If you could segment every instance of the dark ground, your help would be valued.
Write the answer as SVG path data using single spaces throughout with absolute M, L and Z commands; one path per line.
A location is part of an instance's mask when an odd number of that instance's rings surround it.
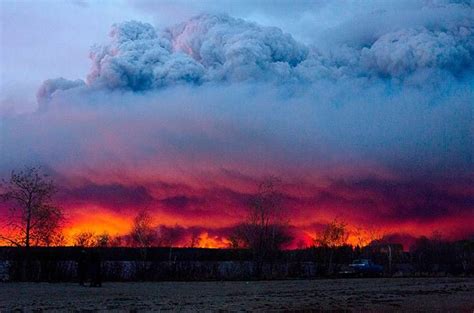
M 474 278 L 403 278 L 381 279 L 343 279 L 237 282 L 205 282 L 105 283 L 102 288 L 81 287 L 72 283 L 0 283 L 0 312 L 20 311 L 33 312 L 50 311 L 103 312 L 108 311 L 125 312 L 172 311 L 194 312 L 199 311 L 250 311 L 357 312 L 474 312 Z

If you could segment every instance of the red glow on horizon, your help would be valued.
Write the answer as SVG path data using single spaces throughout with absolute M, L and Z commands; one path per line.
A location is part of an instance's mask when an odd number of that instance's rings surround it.
M 402 234 L 414 237 L 429 236 L 435 231 L 439 231 L 451 240 L 461 238 L 455 233 L 450 232 L 456 225 L 469 219 L 469 217 L 454 217 L 432 222 L 422 222 L 410 221 L 393 225 L 389 224 L 381 225 L 377 229 L 371 226 L 365 227 L 361 225 L 352 224 L 347 221 L 348 238 L 346 243 L 353 246 L 365 246 L 374 240 L 378 240 L 387 235 Z M 90 232 L 98 235 L 104 233 L 114 236 L 123 236 L 128 234 L 132 228 L 133 216 L 129 214 L 118 213 L 96 207 L 91 207 L 86 210 L 94 213 L 86 213 L 82 210 L 75 210 L 75 215 L 71 216 L 68 224 L 64 227 L 63 232 L 67 239 L 67 245 L 74 245 L 73 237 L 82 232 Z M 228 234 L 221 234 L 217 235 L 212 233 L 219 221 L 209 221 L 205 224 L 191 224 L 197 221 L 188 221 L 188 224 L 182 225 L 178 223 L 170 216 L 156 214 L 152 216 L 155 225 L 171 227 L 179 226 L 185 229 L 195 226 L 200 226 L 203 230 L 196 234 L 192 244 L 190 234 L 172 245 L 178 247 L 221 248 L 230 248 L 230 242 L 227 237 Z M 293 236 L 294 240 L 285 248 L 290 249 L 308 248 L 315 245 L 319 232 L 298 220 Z M 231 221 L 224 221 L 219 225 L 236 225 Z M 406 251 L 409 247 L 408 242 L 399 242 L 403 244 Z M 320 217 L 315 217 L 315 221 L 321 221 Z M 328 222 L 331 220 L 322 220 Z
M 122 183 L 93 183 L 89 180 L 70 182 L 68 187 L 58 200 L 64 210 L 67 219 L 63 227 L 66 244 L 73 245 L 75 236 L 85 232 L 99 235 L 106 233 L 113 237 L 126 236 L 130 232 L 134 218 L 139 210 L 145 210 L 151 215 L 153 226 L 170 231 L 168 236 L 172 236 L 172 245 L 178 247 L 223 248 L 230 247 L 229 237 L 232 227 L 244 221 L 250 198 L 255 191 L 256 180 L 247 180 L 229 175 L 224 179 L 210 175 L 204 179 L 213 181 L 212 186 L 195 178 L 190 184 L 172 183 L 161 181 L 139 183 L 125 179 Z M 301 183 L 293 182 L 283 186 L 284 194 L 287 200 L 285 204 L 291 226 L 291 234 L 295 239 L 284 248 L 290 249 L 307 248 L 315 245 L 317 237 L 325 225 L 336 218 L 347 223 L 348 236 L 347 243 L 353 246 L 364 246 L 375 240 L 385 236 L 393 238 L 404 238 L 402 243 L 405 249 L 409 249 L 410 240 L 416 237 L 430 236 L 435 232 L 440 232 L 449 240 L 465 239 L 472 234 L 472 228 L 468 226 L 474 224 L 474 217 L 471 212 L 458 210 L 455 203 L 446 202 L 450 207 L 443 214 L 435 215 L 427 209 L 420 212 L 413 210 L 399 217 L 396 205 L 399 198 L 398 194 L 392 199 L 377 186 L 365 185 L 336 184 L 332 185 Z M 418 196 L 427 190 L 422 190 L 405 197 L 401 209 L 405 203 L 416 206 L 420 202 Z M 471 191 L 448 189 L 447 195 L 469 194 Z M 406 195 L 406 188 L 402 185 L 400 194 Z M 112 177 L 111 180 L 120 180 L 124 177 Z M 5 213 L 8 207 L 0 207 Z M 402 236 L 394 237 L 395 233 Z

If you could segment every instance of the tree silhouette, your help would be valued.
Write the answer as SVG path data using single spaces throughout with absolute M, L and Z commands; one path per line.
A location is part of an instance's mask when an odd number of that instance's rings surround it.
M 335 219 L 329 223 L 328 223 L 316 241 L 320 246 L 325 248 L 329 250 L 328 266 L 327 269 L 328 273 L 332 273 L 332 263 L 334 255 L 334 252 L 336 248 L 344 245 L 347 241 L 348 237 L 348 233 L 346 227 L 346 223 Z
M 7 241 L 14 245 L 28 248 L 33 245 L 44 245 L 49 246 L 62 237 L 59 232 L 60 226 L 63 219 L 63 215 L 61 209 L 52 203 L 52 198 L 56 191 L 54 183 L 47 175 L 43 173 L 39 167 L 26 167 L 23 171 L 12 171 L 9 181 L 3 180 L 3 188 L 5 192 L 1 195 L 3 200 L 10 204 L 9 210 L 10 214 L 7 226 L 7 234 L 1 234 L 2 239 Z
M 89 232 L 86 231 L 75 234 L 73 239 L 74 245 L 74 246 L 87 247 L 93 247 L 97 245 L 96 242 L 96 236 L 93 232 Z
M 230 237 L 231 246 L 235 248 L 242 246 L 250 248 L 253 252 L 257 267 L 257 272 L 259 273 L 264 260 L 272 260 L 275 256 L 292 238 L 289 233 L 289 222 L 284 215 L 284 210 L 282 202 L 282 194 L 277 190 L 278 179 L 274 177 L 270 177 L 263 181 L 258 188 L 258 192 L 251 201 L 245 222 L 237 226 L 235 232 Z
M 156 242 L 157 238 L 157 234 L 155 230 L 152 225 L 152 219 L 148 212 L 143 210 L 141 211 L 135 216 L 132 229 L 130 235 L 131 245 L 134 247 L 139 247 L 144 248 L 153 246 Z
M 112 239 L 110 235 L 106 232 L 104 232 L 96 236 L 95 241 L 96 239 L 96 246 L 99 247 L 109 247 L 111 243 Z
M 348 233 L 346 229 L 346 225 L 343 221 L 339 221 L 336 219 L 327 224 L 317 240 L 320 246 L 333 248 L 344 245 L 346 242 L 348 237 Z

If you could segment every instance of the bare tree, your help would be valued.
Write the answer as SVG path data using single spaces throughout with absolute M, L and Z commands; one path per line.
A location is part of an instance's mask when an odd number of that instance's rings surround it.
M 96 242 L 96 246 L 99 247 L 109 247 L 112 241 L 112 239 L 110 235 L 106 232 L 104 232 L 96 236 L 95 240 Z
M 245 248 L 249 246 L 243 239 L 244 237 L 245 239 L 244 229 L 243 225 L 238 225 L 230 235 L 228 238 L 229 242 L 228 248 L 234 249 Z
M 115 235 L 110 237 L 108 244 L 109 247 L 122 247 L 126 245 L 127 243 L 127 236 L 117 235 Z
M 73 240 L 74 246 L 87 247 L 108 247 L 112 245 L 114 239 L 106 232 L 99 234 L 92 232 L 87 231 L 83 231 L 74 235 Z
M 153 246 L 156 242 L 157 238 L 157 234 L 156 231 L 152 225 L 152 219 L 148 212 L 144 211 L 140 211 L 134 219 L 133 226 L 130 235 L 131 245 L 135 247 L 139 247 L 144 248 Z
M 321 247 L 322 246 L 333 248 L 344 245 L 346 242 L 348 237 L 348 233 L 346 229 L 346 224 L 343 222 L 335 219 L 329 223 L 328 223 L 320 235 L 317 239 L 317 241 Z
M 142 210 L 135 216 L 132 229 L 129 235 L 130 242 L 131 246 L 140 248 L 140 253 L 141 259 L 134 262 L 136 268 L 137 274 L 142 279 L 146 279 L 149 268 L 149 264 L 147 262 L 147 248 L 156 245 L 157 241 L 157 233 L 155 229 L 152 225 L 152 219 L 148 212 L 144 210 Z
M 11 204 L 9 212 L 10 212 L 7 228 L 7 234 L 0 235 L 4 241 L 5 240 L 16 246 L 23 246 L 28 248 L 33 245 L 52 245 L 57 240 L 61 238 L 59 231 L 63 216 L 61 209 L 52 203 L 52 198 L 56 191 L 54 183 L 47 175 L 43 173 L 39 167 L 27 167 L 23 170 L 18 172 L 12 171 L 9 181 L 3 180 L 3 188 L 5 192 L 1 195 L 3 200 Z
M 368 227 L 364 228 L 360 227 L 355 227 L 351 232 L 354 237 L 355 237 L 356 241 L 356 245 L 360 248 L 367 246 L 374 242 L 376 243 L 380 242 L 384 235 L 384 234 L 380 229 L 373 227 Z
M 277 185 L 280 181 L 274 177 L 270 177 L 263 181 L 258 188 L 258 192 L 253 198 L 250 204 L 248 214 L 245 222 L 237 226 L 233 235 L 229 238 L 233 247 L 236 248 L 243 246 L 249 248 L 253 251 L 255 259 L 257 263 L 257 272 L 260 272 L 262 264 L 265 259 L 272 259 L 278 251 L 282 249 L 285 244 L 289 243 L 292 239 L 289 233 L 289 221 L 285 218 L 282 200 L 282 194 L 277 190 Z
M 66 237 L 65 236 L 62 232 L 60 228 L 53 225 L 54 226 L 48 227 L 44 227 L 43 229 L 39 230 L 38 231 L 38 236 L 35 237 L 37 238 L 33 243 L 33 245 L 38 246 L 44 246 L 48 247 L 55 246 L 62 246 L 66 245 L 67 241 Z
M 199 236 L 199 232 L 195 229 L 194 228 L 191 232 L 190 244 L 189 245 L 190 248 L 194 248 L 198 246 L 199 244 L 200 239 Z
M 85 231 L 86 232 L 81 232 L 74 235 L 74 244 L 75 246 L 86 247 L 92 247 L 96 246 L 96 236 L 93 232 L 89 232 Z
M 328 269 L 327 267 L 328 274 L 332 272 L 332 263 L 334 255 L 334 250 L 338 247 L 343 246 L 347 241 L 349 235 L 346 228 L 346 223 L 335 219 L 327 225 L 322 232 L 315 241 L 322 247 L 329 249 Z

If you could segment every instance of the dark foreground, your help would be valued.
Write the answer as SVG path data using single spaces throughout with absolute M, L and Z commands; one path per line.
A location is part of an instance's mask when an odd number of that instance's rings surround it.
M 0 312 L 19 311 L 66 311 L 93 312 L 114 311 L 123 312 L 172 311 L 192 312 L 197 311 L 291 311 L 318 312 L 323 311 L 342 312 L 474 312 L 474 278 L 394 278 L 392 279 L 349 279 L 245 282 L 170 282 L 148 283 L 105 283 L 102 288 L 81 287 L 71 283 L 0 283 Z

